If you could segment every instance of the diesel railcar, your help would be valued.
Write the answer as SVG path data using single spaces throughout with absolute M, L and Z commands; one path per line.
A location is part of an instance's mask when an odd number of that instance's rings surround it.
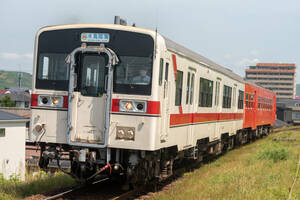
M 37 32 L 35 44 L 31 108 L 30 141 L 41 146 L 41 154 L 39 164 L 41 168 L 46 168 L 50 159 L 57 159 L 59 164 L 61 158 L 67 156 L 71 163 L 71 174 L 77 178 L 90 180 L 98 175 L 113 176 L 125 176 L 128 183 L 140 183 L 158 178 L 162 179 L 171 175 L 174 162 L 184 159 L 202 160 L 206 156 L 220 154 L 234 147 L 269 133 L 275 119 L 276 98 L 274 93 L 246 81 L 230 70 L 166 38 L 155 31 L 136 27 L 117 25 L 93 24 L 75 24 L 44 27 Z

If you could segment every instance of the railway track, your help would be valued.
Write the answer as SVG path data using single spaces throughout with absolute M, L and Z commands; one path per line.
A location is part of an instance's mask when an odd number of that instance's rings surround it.
M 218 156 L 212 158 L 208 158 L 199 163 L 194 163 L 189 161 L 185 162 L 176 168 L 174 172 L 173 176 L 161 182 L 138 187 L 125 192 L 121 190 L 121 185 L 113 182 L 108 178 L 101 179 L 94 182 L 88 185 L 81 184 L 74 187 L 63 192 L 44 198 L 44 200 L 54 200 L 58 199 L 62 200 L 75 199 L 101 199 L 118 200 L 133 199 L 137 198 L 137 199 L 141 198 L 144 199 L 150 196 L 145 194 L 155 192 L 162 190 L 165 187 L 173 182 L 180 177 L 187 171 L 191 171 L 198 168 L 202 165 L 212 161 L 213 160 L 218 158 Z M 300 130 L 300 126 L 294 127 L 284 131 L 288 131 Z M 283 131 L 278 128 L 273 130 L 273 133 L 277 133 Z

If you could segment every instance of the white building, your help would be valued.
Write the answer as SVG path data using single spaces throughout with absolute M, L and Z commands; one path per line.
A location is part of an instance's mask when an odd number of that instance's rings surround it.
M 23 181 L 25 178 L 25 141 L 26 127 L 26 123 L 29 119 L 20 116 L 5 112 L 0 111 L 0 173 L 4 175 L 8 180 L 11 175 L 18 175 Z

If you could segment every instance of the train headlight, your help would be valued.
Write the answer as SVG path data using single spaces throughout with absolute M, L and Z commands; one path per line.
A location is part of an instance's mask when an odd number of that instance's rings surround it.
M 120 100 L 119 105 L 119 110 L 122 112 L 136 112 L 145 113 L 147 110 L 147 102 L 142 100 Z
M 38 106 L 49 107 L 63 107 L 64 101 L 64 97 L 62 96 L 42 95 L 38 95 Z
M 55 106 L 61 107 L 62 105 L 62 101 L 63 101 L 61 96 L 52 96 L 51 99 L 52 104 Z
M 56 97 L 52 97 L 52 103 L 56 105 L 60 102 L 60 98 Z
M 124 107 L 126 107 L 124 108 L 128 111 L 131 111 L 133 108 L 133 106 L 131 102 L 127 102 Z

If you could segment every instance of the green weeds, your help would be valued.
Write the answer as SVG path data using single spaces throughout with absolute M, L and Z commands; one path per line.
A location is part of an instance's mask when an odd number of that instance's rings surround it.
M 31 195 L 37 194 L 41 194 L 47 192 L 71 186 L 75 184 L 75 180 L 69 176 L 60 172 L 53 174 L 48 174 L 45 172 L 41 171 L 33 175 L 27 175 L 25 182 L 20 181 L 19 176 L 11 176 L 9 180 L 4 179 L 3 175 L 0 173 L 0 199 L 6 200 L 15 199 L 22 199 Z

